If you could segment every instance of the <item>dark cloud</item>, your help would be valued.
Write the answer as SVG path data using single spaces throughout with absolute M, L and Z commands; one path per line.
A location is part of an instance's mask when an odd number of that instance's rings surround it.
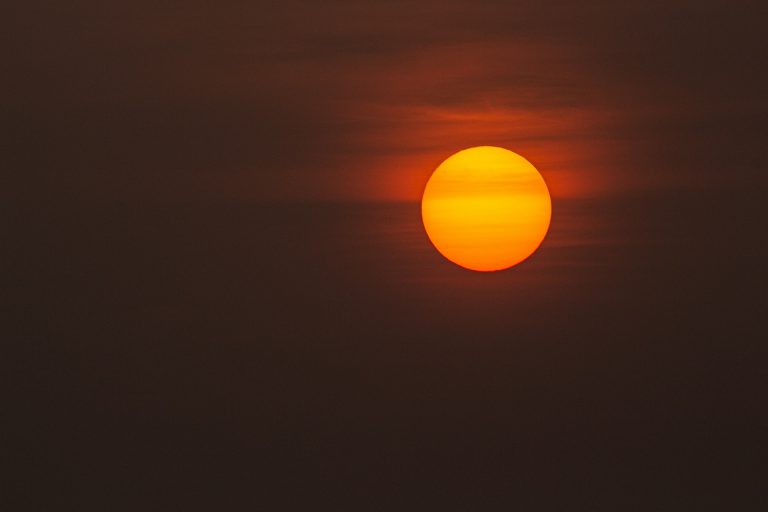
M 733 157 L 746 178 L 766 160 L 761 139 L 765 108 L 760 96 L 766 85 L 765 48 L 758 21 L 758 2 L 594 3 L 426 2 L 358 3 L 342 2 L 232 3 L 216 6 L 201 2 L 120 5 L 78 1 L 66 7 L 45 1 L 18 7 L 10 17 L 5 50 L 10 71 L 3 105 L 10 128 L 11 164 L 42 180 L 24 184 L 33 189 L 47 182 L 78 190 L 85 196 L 102 194 L 102 169 L 112 167 L 116 179 L 133 183 L 130 194 L 206 195 L 212 186 L 216 195 L 242 194 L 252 179 L 253 197 L 319 196 L 365 198 L 371 187 L 388 189 L 376 197 L 416 197 L 418 189 L 401 183 L 423 181 L 433 165 L 453 150 L 485 141 L 523 151 L 538 143 L 533 156 L 545 165 L 557 154 L 561 163 L 550 171 L 572 182 L 613 183 L 598 188 L 656 187 L 690 178 L 690 167 Z M 642 170 L 659 159 L 669 163 L 663 172 L 648 174 Z M 707 179 L 719 180 L 718 169 L 706 170 Z M 576 156 L 569 166 L 564 150 Z M 588 167 L 580 159 L 592 154 Z M 559 127 L 545 120 L 557 118 Z

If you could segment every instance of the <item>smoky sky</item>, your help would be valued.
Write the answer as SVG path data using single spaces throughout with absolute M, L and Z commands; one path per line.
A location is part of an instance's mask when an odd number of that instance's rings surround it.
M 6 168 L 13 170 L 7 192 L 22 198 L 108 198 L 416 199 L 432 169 L 452 152 L 475 144 L 501 145 L 525 155 L 541 169 L 556 195 L 585 196 L 618 194 L 628 190 L 742 185 L 758 176 L 765 162 L 765 42 L 760 25 L 760 2 L 300 2 L 231 2 L 216 5 L 195 1 L 176 3 L 31 2 L 5 8 L 5 82 L 2 103 L 5 114 Z
M 0 336 L 4 379 L 3 460 L 10 469 L 11 510 L 229 510 L 497 510 L 632 510 L 763 510 L 765 490 L 766 246 L 763 184 L 766 160 L 766 10 L 764 1 L 343 1 L 29 1 L 0 6 L 0 127 Z M 520 265 L 498 273 L 469 272 L 444 259 L 431 245 L 422 225 L 418 201 L 432 170 L 455 151 L 474 145 L 499 145 L 527 157 L 543 175 L 552 194 L 552 224 L 540 249 Z

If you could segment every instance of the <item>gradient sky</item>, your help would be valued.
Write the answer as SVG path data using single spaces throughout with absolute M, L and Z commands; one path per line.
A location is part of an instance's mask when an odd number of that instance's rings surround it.
M 479 144 L 501 145 L 523 154 L 543 172 L 555 196 L 603 196 L 642 189 L 689 188 L 742 184 L 754 178 L 765 166 L 765 106 L 755 104 L 768 86 L 759 2 L 482 2 L 456 1 L 424 2 L 231 2 L 221 6 L 192 0 L 183 6 L 140 2 L 125 3 L 79 2 L 33 2 L 9 10 L 4 60 L 11 65 L 2 99 L 9 125 L 10 163 L 19 172 L 10 184 L 28 198 L 47 190 L 52 196 L 145 198 L 374 199 L 417 200 L 432 169 L 455 150 Z
M 0 510 L 39 510 L 490 511 L 764 511 L 766 467 L 766 292 L 765 193 L 768 79 L 765 1 L 290 1 L 28 1 L 0 6 L 0 127 L 0 363 L 5 363 L 2 461 L 12 470 Z M 552 193 L 552 223 L 541 248 L 519 266 L 495 273 L 469 272 L 446 260 L 430 244 L 421 222 L 419 199 L 431 172 L 450 154 L 475 145 L 497 145 L 519 153 L 539 169 Z

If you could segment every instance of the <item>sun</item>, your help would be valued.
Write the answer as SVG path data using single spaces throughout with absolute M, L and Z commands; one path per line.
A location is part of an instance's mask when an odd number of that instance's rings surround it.
M 422 218 L 428 237 L 441 254 L 458 265 L 476 271 L 495 271 L 505 269 L 520 263 L 536 251 L 547 234 L 551 218 L 551 198 L 544 179 L 534 166 L 520 155 L 500 147 L 478 146 L 457 152 L 441 163 L 431 176 L 425 188 L 422 200 Z

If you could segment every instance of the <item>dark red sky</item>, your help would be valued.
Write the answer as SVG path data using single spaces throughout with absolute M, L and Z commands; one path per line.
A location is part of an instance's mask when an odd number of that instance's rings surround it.
M 22 191 L 33 196 L 43 187 L 55 196 L 189 198 L 202 197 L 388 199 L 417 199 L 430 172 L 444 157 L 461 148 L 482 144 L 502 145 L 525 155 L 541 169 L 557 196 L 613 195 L 647 188 L 740 186 L 756 177 L 764 166 L 766 59 L 760 2 L 466 2 L 233 2 L 222 5 L 194 1 L 183 4 L 134 2 L 122 3 L 80 2 L 35 2 L 8 10 L 5 55 L 7 74 L 3 102 L 10 125 L 11 166 L 23 170 Z
M 767 304 L 765 185 L 768 74 L 765 1 L 522 2 L 426 1 L 53 2 L 32 0 L 1 6 L 0 153 L 0 362 L 4 363 L 3 461 L 10 470 L 10 506 L 0 494 L 1 510 L 476 511 L 765 511 Z M 517 267 L 498 273 L 472 273 L 443 259 L 428 242 L 417 202 L 431 171 L 448 155 L 467 146 L 502 145 L 527 157 L 542 172 L 553 193 L 552 229 L 536 254 Z

